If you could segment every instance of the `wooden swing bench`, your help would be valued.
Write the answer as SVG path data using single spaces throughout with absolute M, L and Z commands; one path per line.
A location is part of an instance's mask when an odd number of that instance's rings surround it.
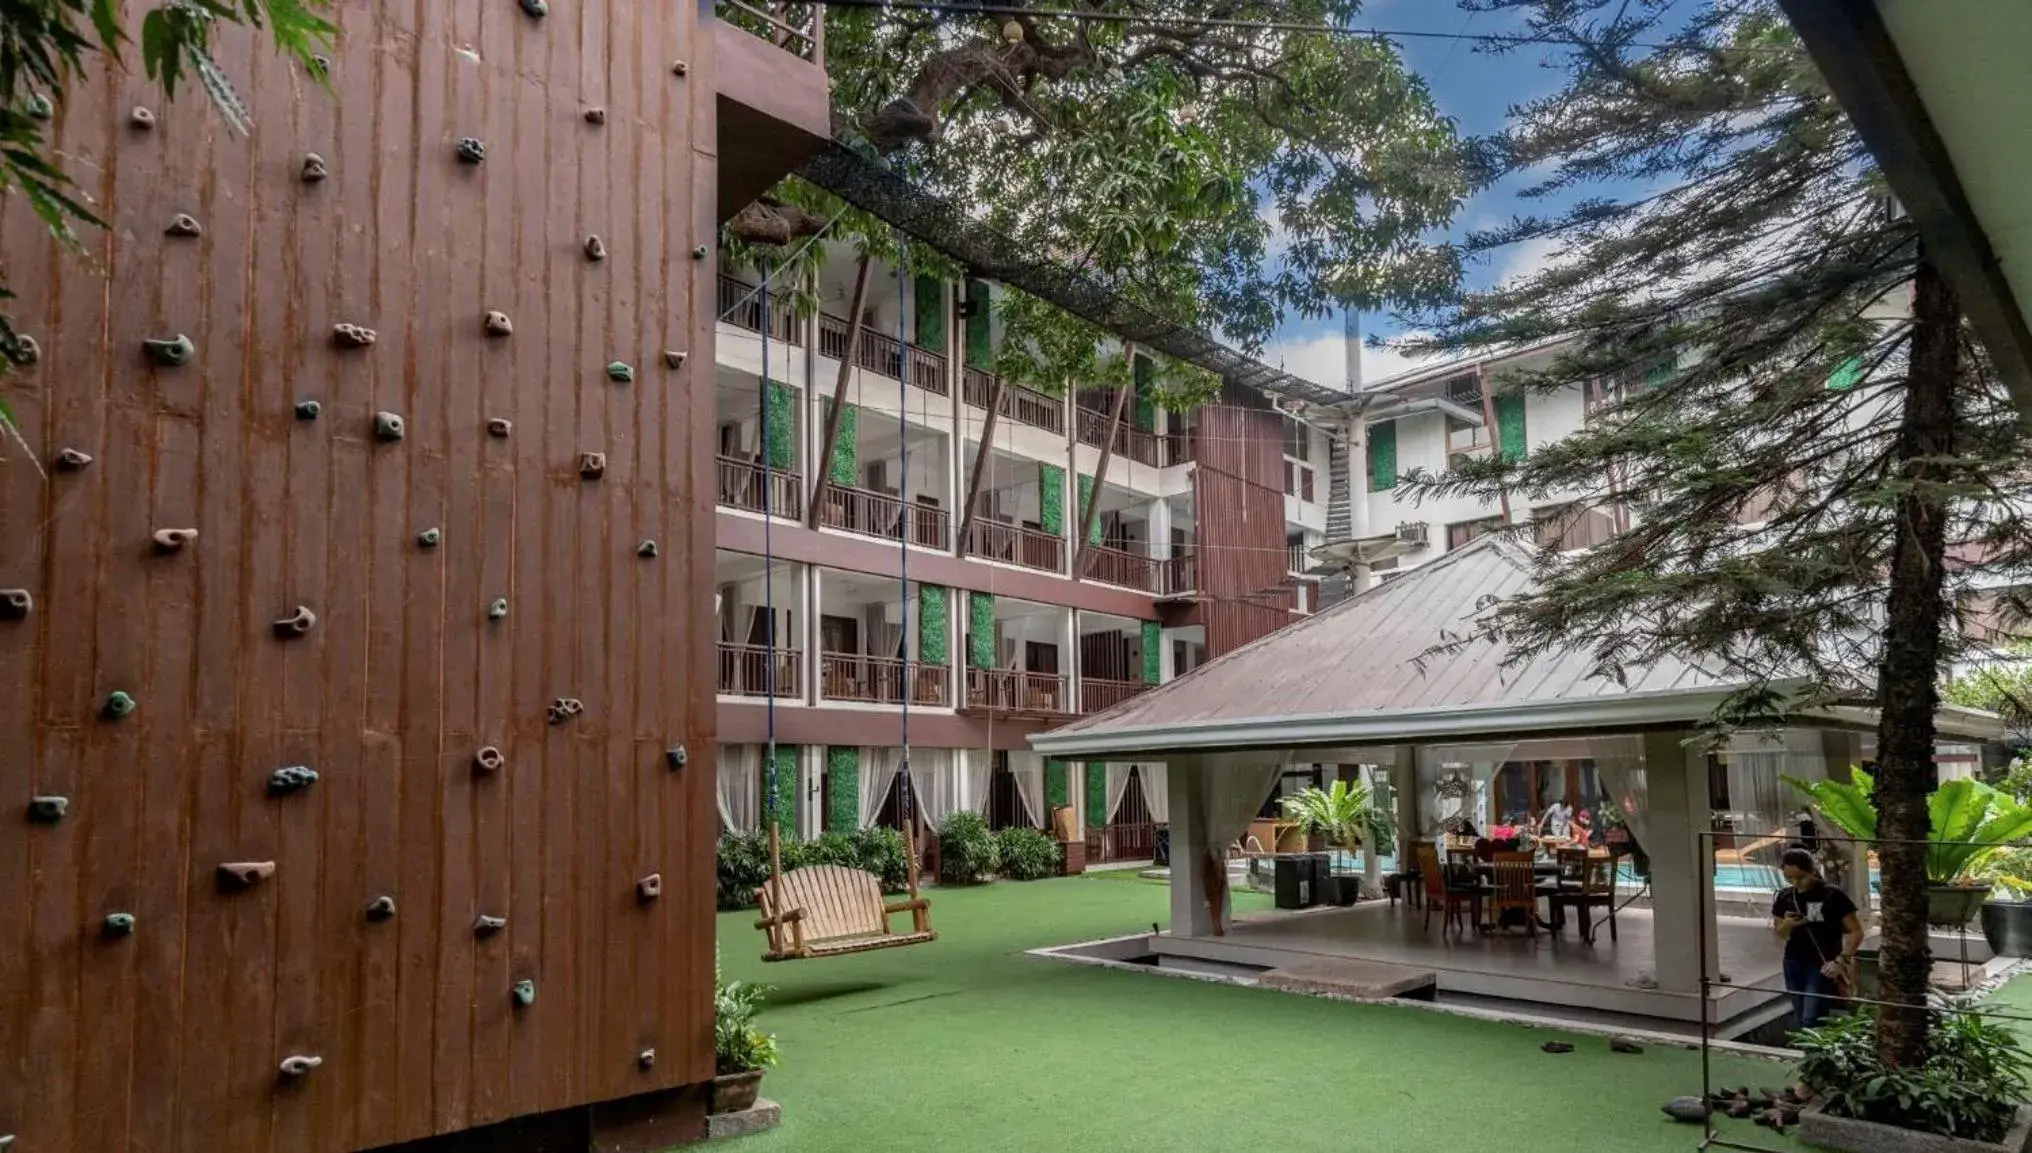
M 866 871 L 835 865 L 815 865 L 779 872 L 755 891 L 762 918 L 755 925 L 767 934 L 768 950 L 761 958 L 766 962 L 824 958 L 935 941 L 937 934 L 930 927 L 928 901 L 918 895 L 914 845 L 906 833 L 906 852 L 909 858 L 909 899 L 894 903 L 885 902 L 878 878 Z M 901 934 L 890 930 L 889 916 L 906 912 L 913 914 L 913 931 Z M 772 860 L 777 859 L 776 834 L 772 827 Z

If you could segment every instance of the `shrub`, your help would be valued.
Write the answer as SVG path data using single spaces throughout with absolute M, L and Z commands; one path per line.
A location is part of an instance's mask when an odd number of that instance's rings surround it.
M 860 829 L 854 838 L 858 856 L 858 867 L 877 877 L 884 893 L 900 893 L 908 887 L 908 863 L 904 838 L 898 830 L 878 827 Z
M 764 831 L 744 834 L 730 834 L 721 839 L 717 847 L 716 892 L 718 908 L 724 910 L 747 909 L 755 906 L 754 891 L 770 878 L 768 836 Z
M 1799 1076 L 1821 1096 L 1831 1114 L 1976 1141 L 1996 1142 L 2008 1129 L 2025 1094 L 2028 1057 L 2009 1027 L 1976 1011 L 1940 1012 L 1943 1008 L 1968 1009 L 1973 1002 L 1948 1002 L 1936 1007 L 1924 1064 L 1888 1069 L 1877 1057 L 1874 1013 L 1862 1012 L 1798 1034 L 1794 1040 L 1803 1053 Z
M 754 1027 L 754 1020 L 768 987 L 746 982 L 725 980 L 716 968 L 715 1001 L 715 1039 L 716 1073 L 723 1075 L 773 1067 L 779 1059 L 774 1036 Z
M 945 883 L 970 884 L 985 880 L 1002 865 L 1000 847 L 981 814 L 963 811 L 952 814 L 940 830 L 940 880 Z
M 1021 881 L 1035 880 L 1056 875 L 1060 860 L 1060 849 L 1056 842 L 1040 830 L 1028 827 L 1010 827 L 997 834 L 1001 874 L 1008 878 Z
M 829 832 L 809 841 L 787 843 L 782 847 L 783 868 L 787 871 L 793 868 L 822 865 L 833 865 L 857 869 L 862 867 L 859 848 L 854 837 L 845 833 Z

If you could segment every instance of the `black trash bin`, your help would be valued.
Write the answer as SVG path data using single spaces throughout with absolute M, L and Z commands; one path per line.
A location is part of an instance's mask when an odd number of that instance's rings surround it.
M 1323 854 L 1280 854 L 1274 858 L 1274 876 L 1273 883 L 1275 906 L 1282 909 L 1299 909 L 1313 907 L 1321 900 L 1321 889 L 1327 875 L 1326 858 Z

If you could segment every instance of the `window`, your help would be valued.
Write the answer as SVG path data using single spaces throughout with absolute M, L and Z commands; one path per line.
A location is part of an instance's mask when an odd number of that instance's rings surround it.
M 1286 460 L 1283 464 L 1284 494 L 1288 496 L 1295 495 L 1296 490 L 1295 473 L 1295 466 L 1290 460 Z
M 1615 530 L 1614 518 L 1610 513 L 1598 508 L 1569 504 L 1538 509 L 1532 513 L 1536 543 L 1542 548 L 1563 552 L 1596 547 L 1606 542 Z
M 1398 478 L 1396 425 L 1394 421 L 1374 423 L 1367 428 L 1367 464 L 1369 475 L 1369 489 L 1372 493 L 1389 491 L 1395 488 Z
M 1462 460 L 1487 454 L 1491 446 L 1489 431 L 1485 425 L 1470 422 L 1449 414 L 1445 418 L 1447 455 L 1449 468 L 1457 467 Z
M 1284 439 L 1284 454 L 1297 460 L 1310 461 L 1310 449 L 1311 431 L 1304 423 L 1286 415 L 1283 419 Z
M 1315 502 L 1314 471 L 1309 468 L 1299 469 L 1299 496 L 1301 500 L 1308 502 Z
M 822 652 L 833 654 L 856 654 L 860 652 L 859 635 L 859 622 L 850 617 L 823 615 L 821 621 Z
M 1495 516 L 1447 525 L 1447 549 L 1451 550 L 1459 548 L 1490 532 L 1502 527 L 1502 517 Z

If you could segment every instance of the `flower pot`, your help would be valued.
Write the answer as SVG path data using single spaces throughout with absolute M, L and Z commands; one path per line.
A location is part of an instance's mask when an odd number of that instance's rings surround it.
M 1802 1111 L 1797 1135 L 1809 1147 L 1853 1153 L 2022 1153 L 2032 1141 L 2032 1107 L 2020 1106 L 2017 1119 L 2001 1141 L 1993 1143 L 1945 1136 L 1827 1113 L 1824 1102 L 1816 1101 Z
M 1941 928 L 1958 928 L 1964 926 L 1976 916 L 1992 887 L 1988 881 L 1974 884 L 1929 884 L 1927 921 L 1930 926 Z
M 720 1114 L 744 1111 L 753 1107 L 757 1098 L 764 1071 L 760 1069 L 716 1076 L 712 1083 L 710 1114 Z
M 1360 898 L 1362 877 L 1356 875 L 1331 875 L 1325 888 L 1326 901 L 1336 906 L 1346 907 L 1356 904 Z
M 1990 901 L 1982 905 L 1980 915 L 1984 936 L 1994 953 L 2001 956 L 2032 957 L 2032 902 L 2008 901 Z

